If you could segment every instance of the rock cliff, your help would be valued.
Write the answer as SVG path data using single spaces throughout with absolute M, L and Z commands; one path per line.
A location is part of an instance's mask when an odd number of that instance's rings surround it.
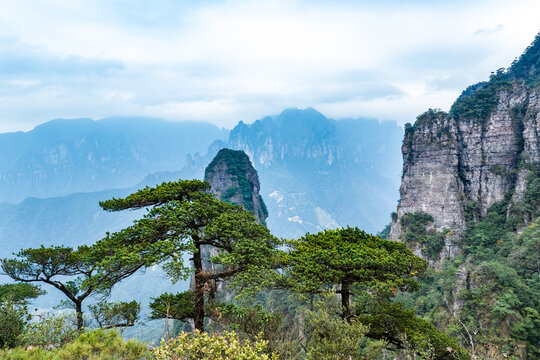
M 454 256 L 461 250 L 460 236 L 469 226 L 485 216 L 488 209 L 495 203 L 506 200 L 509 216 L 519 208 L 531 177 L 537 172 L 540 159 L 540 91 L 538 84 L 540 69 L 540 39 L 537 35 L 536 40 L 508 70 L 500 69 L 492 75 L 489 81 L 471 86 L 458 98 L 448 113 L 438 110 L 430 110 L 418 117 L 414 125 L 406 124 L 402 151 L 404 163 L 400 191 L 401 199 L 396 212 L 392 215 L 391 239 L 404 241 L 411 240 L 413 248 L 426 257 L 426 246 L 435 245 L 431 242 L 439 233 L 439 251 L 427 257 L 434 261 Z M 423 241 L 414 240 L 412 234 L 419 231 L 411 226 L 418 226 L 420 218 L 424 219 Z M 529 212 L 522 210 L 518 211 L 524 225 L 531 221 L 530 208 Z
M 211 192 L 216 195 L 219 199 L 236 204 L 241 204 L 247 211 L 252 211 L 259 222 L 263 224 L 268 216 L 268 212 L 265 204 L 260 194 L 260 185 L 258 175 L 251 162 L 248 156 L 241 150 L 237 151 L 224 148 L 220 150 L 205 170 L 204 180 L 210 182 L 211 188 Z

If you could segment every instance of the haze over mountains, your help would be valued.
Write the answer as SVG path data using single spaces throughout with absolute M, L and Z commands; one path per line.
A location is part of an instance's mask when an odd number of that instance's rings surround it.
M 2 172 L 0 214 L 0 257 L 7 257 L 22 248 L 56 245 L 73 246 L 92 243 L 104 236 L 107 231 L 117 231 L 131 224 L 144 210 L 115 213 L 104 212 L 97 203 L 108 198 L 124 196 L 142 187 L 172 180 L 204 177 L 204 169 L 222 147 L 245 150 L 259 174 L 262 196 L 269 209 L 268 226 L 276 236 L 295 237 L 322 229 L 348 225 L 361 227 L 371 232 L 380 231 L 389 220 L 389 215 L 397 202 L 401 163 L 400 148 L 402 128 L 395 123 L 364 119 L 330 120 L 316 110 L 309 108 L 304 110 L 288 109 L 278 115 L 266 117 L 251 124 L 240 123 L 230 132 L 205 123 L 173 123 L 153 119 L 55 120 L 37 127 L 30 132 L 0 134 L 0 161 Z M 159 272 L 150 272 L 143 276 L 137 276 L 120 285 L 113 294 L 115 298 L 126 299 L 132 297 L 133 283 L 151 282 L 153 291 L 169 291 L 185 287 L 187 283 L 173 285 Z M 58 299 L 52 289 L 49 295 L 40 298 L 40 304 L 51 307 Z M 153 294 L 141 294 L 137 298 L 148 300 Z
M 225 139 L 229 131 L 204 122 L 171 122 L 149 118 L 107 118 L 97 121 L 86 119 L 57 119 L 38 126 L 31 131 L 0 134 L 0 202 L 18 202 L 27 197 L 46 197 L 66 195 L 76 192 L 86 192 L 131 186 L 140 181 L 146 175 L 159 171 L 180 169 L 184 164 L 186 152 L 205 151 L 209 144 L 218 139 Z
M 180 178 L 202 178 L 204 168 L 221 147 L 246 150 L 260 175 L 262 195 L 269 207 L 269 227 L 280 236 L 299 236 L 306 232 L 341 225 L 359 225 L 373 232 L 381 229 L 397 199 L 399 182 L 401 128 L 394 123 L 365 119 L 336 121 L 328 119 L 314 109 L 289 109 L 277 116 L 267 117 L 248 125 L 241 122 L 232 130 L 227 141 L 227 131 L 205 123 L 171 123 L 153 119 L 56 120 L 42 125 L 27 133 L 0 134 L 0 145 L 5 149 L 0 156 L 2 167 L 2 200 L 16 201 L 28 196 L 39 197 L 54 196 L 58 198 L 27 199 L 16 205 L 1 204 L 0 243 L 10 245 L 2 251 L 16 251 L 19 247 L 46 244 L 60 244 L 73 245 L 95 241 L 107 231 L 117 230 L 131 221 L 134 215 L 108 214 L 99 209 L 97 202 L 112 196 L 118 196 L 142 186 Z

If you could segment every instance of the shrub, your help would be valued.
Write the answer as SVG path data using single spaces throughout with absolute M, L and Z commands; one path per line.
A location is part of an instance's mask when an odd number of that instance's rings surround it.
M 4 351 L 0 351 L 0 358 L 7 360 L 138 360 L 151 359 L 150 352 L 144 344 L 131 340 L 124 342 L 118 332 L 99 329 L 82 334 L 72 342 L 60 348 L 56 348 L 47 349 L 42 347 L 26 348 L 19 347 L 11 350 Z
M 208 360 L 212 359 L 229 360 L 268 360 L 277 359 L 276 356 L 267 354 L 267 342 L 262 340 L 258 340 L 252 343 L 240 340 L 235 332 L 227 332 L 211 334 L 200 332 L 196 330 L 190 333 L 183 332 L 176 338 L 168 342 L 162 342 L 161 346 L 153 349 L 152 352 L 156 360 Z
M 10 348 L 18 345 L 20 336 L 23 332 L 28 319 L 28 314 L 25 306 L 19 306 L 12 301 L 0 302 L 0 348 Z
M 21 345 L 44 346 L 50 346 L 59 347 L 75 339 L 79 334 L 79 333 L 76 327 L 76 321 L 74 315 L 67 315 L 53 316 L 45 313 L 39 321 L 29 323 L 21 337 Z

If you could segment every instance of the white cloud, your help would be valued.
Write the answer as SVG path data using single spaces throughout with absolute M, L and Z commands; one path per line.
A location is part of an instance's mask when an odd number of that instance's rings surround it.
M 97 118 L 114 115 L 148 115 L 177 120 L 203 120 L 230 127 L 240 120 L 251 121 L 291 106 L 312 106 L 333 117 L 354 117 L 365 116 L 407 122 L 429 107 L 446 109 L 467 85 L 487 78 L 492 70 L 509 64 L 532 40 L 540 28 L 537 17 L 540 7 L 538 1 L 420 2 L 321 2 L 299 1 L 214 1 L 189 3 L 173 1 L 36 1 L 20 0 L 9 2 L 0 16 L 0 100 L 0 131 L 26 129 L 51 118 L 85 116 Z

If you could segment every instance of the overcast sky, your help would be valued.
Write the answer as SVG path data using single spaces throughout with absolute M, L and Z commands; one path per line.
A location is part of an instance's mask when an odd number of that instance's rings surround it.
M 446 109 L 466 86 L 488 78 L 491 71 L 507 66 L 529 45 L 540 30 L 540 0 L 486 1 L 260 1 L 150 1 L 0 0 L 0 132 L 30 129 L 37 124 L 56 118 L 91 117 L 95 119 L 119 115 L 153 116 L 173 120 L 200 120 L 231 128 L 240 120 L 250 122 L 288 107 L 313 107 L 330 117 L 369 117 L 408 123 L 429 107 Z

